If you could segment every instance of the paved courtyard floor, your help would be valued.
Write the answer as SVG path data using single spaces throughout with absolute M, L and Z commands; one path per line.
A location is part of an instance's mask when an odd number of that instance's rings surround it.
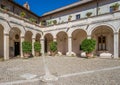
M 11 59 L 7 61 L 0 62 L 0 85 L 120 85 L 120 60 L 114 59 L 106 59 L 94 58 L 88 59 L 84 58 L 72 57 L 55 57 L 47 56 L 49 57 L 45 57 L 46 61 L 46 63 L 51 74 L 58 77 L 58 79 L 57 81 L 47 82 L 49 83 L 43 82 L 39 78 L 45 74 L 44 66 L 42 57 L 37 57 L 26 59 Z

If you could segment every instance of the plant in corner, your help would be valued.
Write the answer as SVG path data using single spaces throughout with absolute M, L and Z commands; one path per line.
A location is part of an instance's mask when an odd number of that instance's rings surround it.
M 32 50 L 32 44 L 30 42 L 24 41 L 22 43 L 22 49 L 24 56 L 24 58 L 29 58 Z
M 41 46 L 42 45 L 38 42 L 34 42 L 34 48 L 35 54 L 36 56 L 40 56 Z
M 119 8 L 120 4 L 118 3 L 113 4 L 112 6 L 109 6 L 114 10 L 112 11 L 117 11 Z
M 92 12 L 87 12 L 86 15 L 88 17 L 90 17 L 92 14 Z
M 82 41 L 81 45 L 81 49 L 85 52 L 86 52 L 86 57 L 92 57 L 92 52 L 95 48 L 96 42 L 94 39 L 86 39 Z
M 52 41 L 49 45 L 50 45 L 50 49 L 52 57 L 53 55 L 54 57 L 57 51 L 57 42 Z

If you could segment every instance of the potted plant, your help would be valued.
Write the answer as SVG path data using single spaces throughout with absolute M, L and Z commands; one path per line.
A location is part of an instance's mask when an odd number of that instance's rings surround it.
M 2 8 L 6 11 L 4 12 L 7 12 L 9 11 L 9 8 L 6 6 Z
M 25 58 L 29 58 L 32 50 L 32 44 L 30 42 L 24 41 L 22 43 L 22 49 L 24 57 Z
M 53 20 L 53 24 L 57 24 L 57 20 Z
M 71 21 L 72 17 L 71 14 L 68 18 L 68 21 Z
M 82 41 L 81 45 L 81 49 L 86 53 L 86 57 L 92 57 L 92 52 L 95 48 L 96 42 L 94 39 L 86 39 Z
M 86 15 L 88 17 L 90 17 L 92 14 L 92 12 L 87 12 Z
M 36 19 L 32 18 L 29 18 L 30 21 L 34 23 L 36 22 Z
M 53 56 L 56 54 L 57 48 L 57 42 L 52 41 L 50 44 L 50 49 L 52 57 Z
M 119 8 L 120 4 L 118 3 L 116 3 L 111 6 L 109 7 L 111 7 L 113 11 L 117 11 Z
M 42 45 L 38 42 L 34 42 L 34 48 L 35 54 L 36 56 L 40 56 L 41 46 Z
M 20 15 L 23 19 L 26 15 L 26 13 L 22 11 L 20 14 Z

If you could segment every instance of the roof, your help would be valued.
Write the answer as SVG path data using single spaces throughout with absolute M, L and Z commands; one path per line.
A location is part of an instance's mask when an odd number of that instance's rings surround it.
M 44 16 L 52 14 L 58 12 L 71 8 L 84 4 L 90 2 L 94 0 L 83 0 L 78 2 L 62 7 L 63 8 L 59 8 L 55 10 L 48 12 L 42 15 Z
M 40 17 L 31 11 L 20 5 L 19 4 L 12 0 L 7 0 L 12 3 L 25 10 L 30 13 L 39 18 Z

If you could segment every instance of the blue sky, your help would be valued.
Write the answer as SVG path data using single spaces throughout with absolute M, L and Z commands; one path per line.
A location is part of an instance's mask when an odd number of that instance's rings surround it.
M 22 5 L 27 1 L 28 2 L 30 6 L 30 10 L 36 14 L 40 16 L 45 13 L 56 9 L 70 4 L 74 3 L 78 1 L 81 1 L 79 0 L 13 0 L 16 2 L 21 5 Z

